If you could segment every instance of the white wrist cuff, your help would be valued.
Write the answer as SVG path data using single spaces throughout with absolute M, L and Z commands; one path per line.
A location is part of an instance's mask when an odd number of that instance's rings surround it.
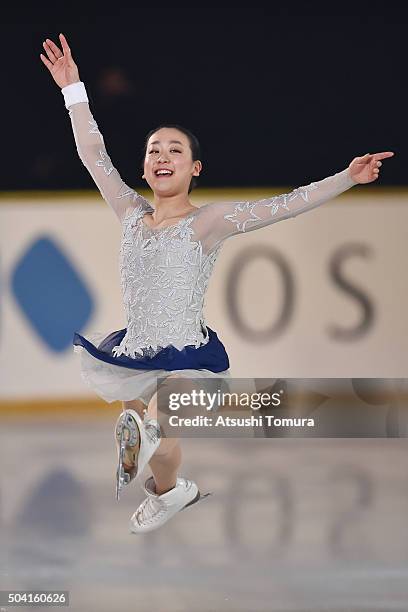
M 62 95 L 63 93 L 65 103 L 65 107 L 68 109 L 70 105 L 76 104 L 81 102 L 85 102 L 89 103 L 84 83 L 80 81 L 78 81 L 67 86 L 61 89 Z

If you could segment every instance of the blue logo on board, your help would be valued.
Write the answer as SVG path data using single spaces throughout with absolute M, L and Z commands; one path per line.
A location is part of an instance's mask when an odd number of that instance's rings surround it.
M 94 300 L 75 267 L 57 244 L 49 238 L 45 237 L 37 240 L 29 247 L 17 263 L 11 276 L 11 285 L 14 296 L 25 316 L 33 328 L 50 349 L 61 353 L 71 346 L 74 332 L 79 331 L 88 321 L 94 309 Z

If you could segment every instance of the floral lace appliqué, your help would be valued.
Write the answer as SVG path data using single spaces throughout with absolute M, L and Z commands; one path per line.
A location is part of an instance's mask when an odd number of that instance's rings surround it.
M 204 255 L 201 242 L 194 239 L 194 231 L 192 225 L 193 217 L 185 218 L 175 225 L 155 230 L 148 229 L 142 222 L 144 211 L 142 207 L 137 207 L 133 214 L 124 220 L 120 257 L 120 269 L 122 292 L 127 320 L 127 332 L 120 344 L 112 349 L 112 353 L 116 356 L 123 354 L 133 358 L 152 357 L 165 347 L 172 345 L 179 350 L 190 344 L 197 348 L 210 340 L 203 315 L 204 298 L 207 286 L 219 249 L 214 250 L 210 255 Z
M 109 176 L 112 172 L 114 168 L 110 159 L 110 158 L 105 151 L 99 149 L 99 153 L 100 157 L 96 162 L 96 166 L 101 167 L 103 167 L 105 174 Z
M 256 225 L 258 221 L 265 222 L 265 215 L 260 216 L 256 214 L 258 210 L 262 211 L 269 208 L 272 217 L 276 215 L 280 208 L 285 209 L 295 217 L 296 213 L 291 211 L 289 204 L 295 200 L 300 196 L 305 202 L 309 202 L 309 192 L 319 188 L 315 182 L 307 186 L 300 187 L 287 194 L 283 194 L 275 197 L 252 202 L 238 202 L 234 207 L 232 214 L 223 215 L 225 219 L 235 224 L 238 231 L 245 232 L 247 228 L 247 224 L 252 222 Z
M 100 134 L 100 132 L 97 124 L 95 120 L 93 118 L 92 120 L 88 120 L 88 122 L 90 126 L 89 133 L 92 134 Z

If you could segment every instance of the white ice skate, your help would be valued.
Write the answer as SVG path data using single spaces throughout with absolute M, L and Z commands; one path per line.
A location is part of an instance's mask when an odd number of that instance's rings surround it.
M 161 440 L 161 434 L 160 427 L 157 420 L 152 418 L 146 417 L 142 420 L 138 413 L 130 408 L 120 414 L 115 426 L 115 439 L 117 447 L 118 457 L 118 461 L 116 485 L 116 499 L 119 500 L 122 487 L 128 484 L 140 475 L 158 447 Z M 133 466 L 125 472 L 124 464 Z
M 197 486 L 194 482 L 184 478 L 177 478 L 176 486 L 169 491 L 161 495 L 155 494 L 155 486 L 153 477 L 150 477 L 146 482 L 144 487 L 147 497 L 140 505 L 130 520 L 130 531 L 133 533 L 145 533 L 156 529 L 160 527 L 164 524 L 178 512 L 211 495 L 211 493 L 201 495 Z

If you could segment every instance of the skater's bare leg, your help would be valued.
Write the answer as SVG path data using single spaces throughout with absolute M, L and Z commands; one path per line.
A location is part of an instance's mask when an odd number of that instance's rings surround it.
M 155 483 L 156 494 L 160 495 L 172 489 L 176 486 L 177 476 L 182 457 L 181 448 L 178 440 L 172 439 L 161 440 L 161 444 L 149 462 Z
M 155 483 L 156 493 L 160 495 L 175 487 L 182 454 L 179 439 L 175 438 L 162 438 L 159 446 L 149 462 L 149 465 L 152 471 Z M 157 396 L 157 391 L 152 397 L 147 408 L 147 416 L 155 419 L 162 420 L 158 417 Z

